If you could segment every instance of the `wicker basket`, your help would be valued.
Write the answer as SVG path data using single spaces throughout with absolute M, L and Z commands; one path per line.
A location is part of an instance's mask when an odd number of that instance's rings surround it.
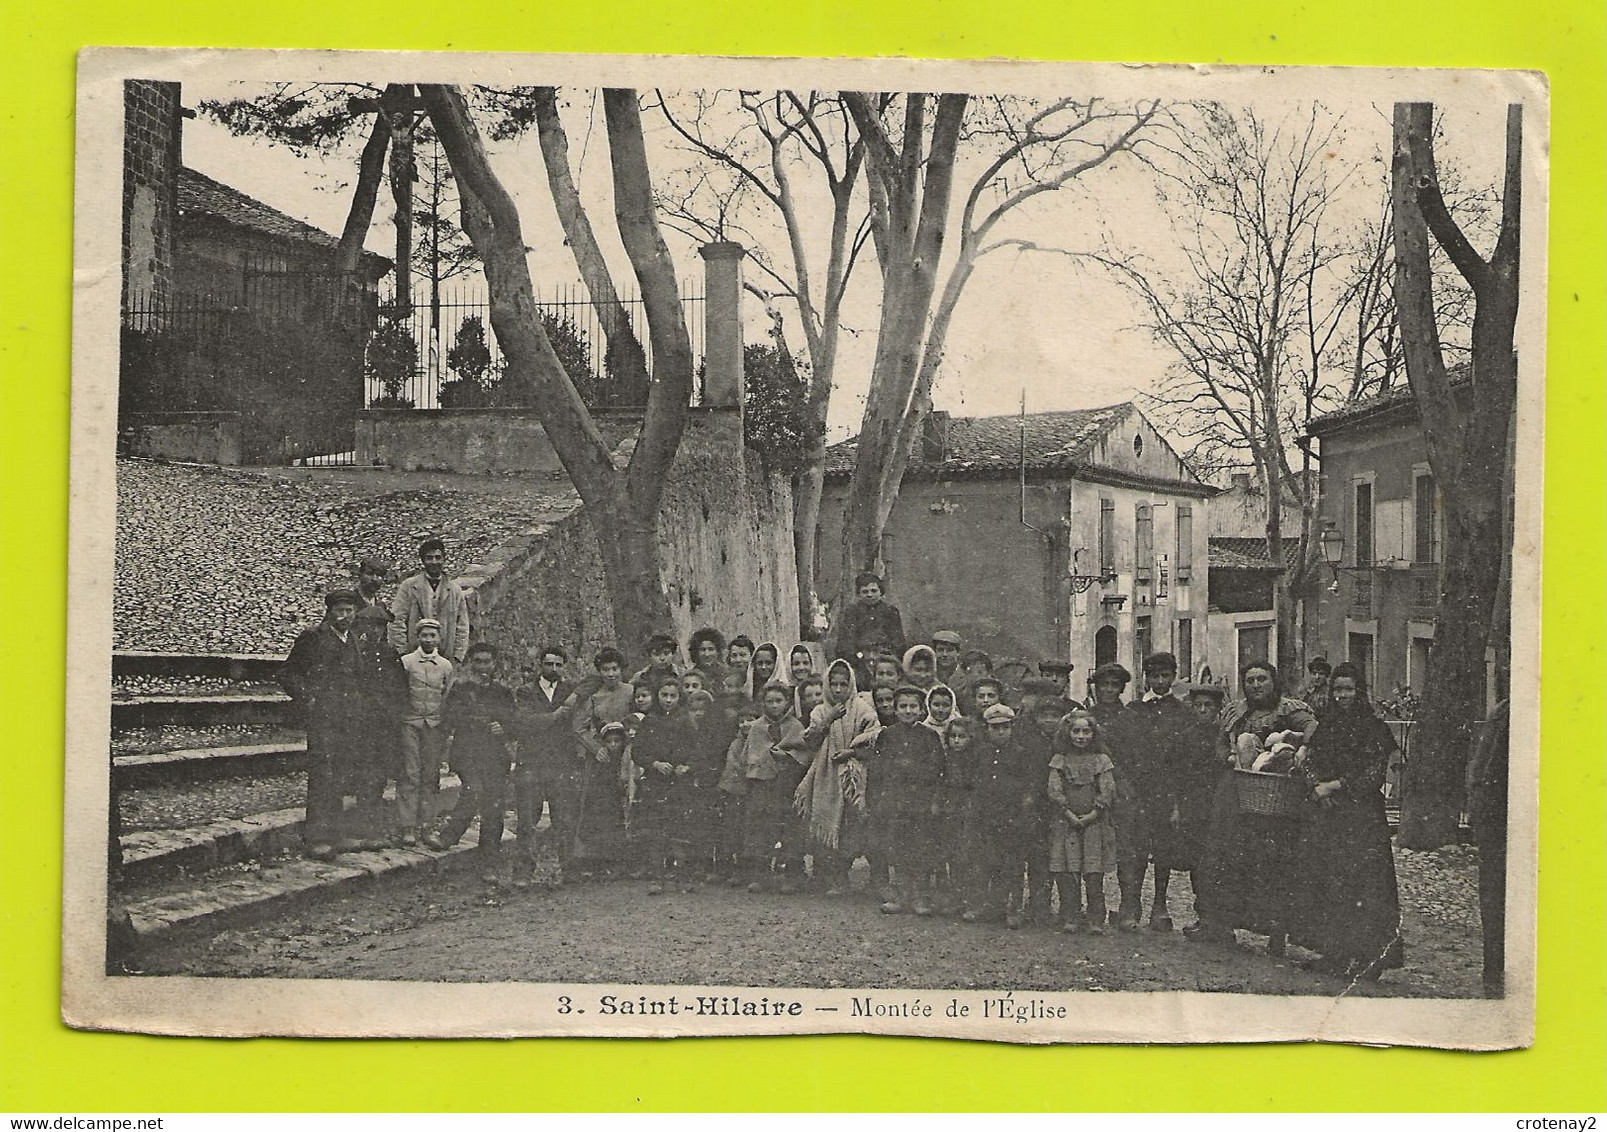
M 1240 812 L 1268 816 L 1286 817 L 1297 814 L 1307 794 L 1307 782 L 1303 776 L 1279 774 L 1235 768 L 1234 779 Z

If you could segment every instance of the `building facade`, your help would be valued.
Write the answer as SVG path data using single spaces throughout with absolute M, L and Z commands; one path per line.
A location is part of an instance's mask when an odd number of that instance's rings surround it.
M 1333 526 L 1343 537 L 1341 568 L 1331 586 L 1319 587 L 1309 629 L 1319 651 L 1335 662 L 1345 658 L 1362 667 L 1376 698 L 1390 697 L 1399 689 L 1422 695 L 1432 666 L 1442 559 L 1443 529 L 1440 495 L 1431 470 L 1415 404 L 1408 389 L 1378 395 L 1311 421 L 1308 432 L 1320 442 L 1322 475 L 1319 527 Z
M 910 641 L 926 640 L 937 629 L 950 629 L 996 658 L 1069 660 L 1075 667 L 1074 684 L 1106 660 L 1117 660 L 1134 670 L 1149 651 L 1171 650 L 1191 675 L 1210 660 L 1205 618 L 1209 604 L 1206 503 L 1213 490 L 1196 477 L 1134 404 L 1126 403 L 1098 409 L 985 418 L 953 418 L 936 410 L 928 416 L 918 450 L 912 453 L 885 535 L 881 554 L 891 600 L 900 607 Z M 821 517 L 817 585 L 824 596 L 839 590 L 837 555 L 855 446 L 850 440 L 830 449 Z

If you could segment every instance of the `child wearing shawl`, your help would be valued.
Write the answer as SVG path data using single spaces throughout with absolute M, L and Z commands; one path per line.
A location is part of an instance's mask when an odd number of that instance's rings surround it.
M 937 684 L 935 651 L 929 646 L 924 644 L 918 644 L 909 648 L 903 655 L 901 665 L 903 681 L 907 684 L 918 688 L 924 692 Z
M 778 672 L 779 662 L 779 649 L 773 642 L 763 642 L 754 650 L 749 667 L 749 679 L 747 691 L 749 698 L 758 704 L 765 687 L 774 680 L 780 680 L 785 683 L 782 675 Z
M 934 730 L 946 741 L 950 724 L 959 717 L 956 707 L 956 698 L 954 692 L 944 684 L 936 684 L 926 690 L 924 725 Z
M 880 725 L 869 693 L 859 693 L 853 668 L 847 661 L 838 658 L 827 669 L 826 700 L 814 709 L 804 736 L 804 750 L 815 752 L 794 796 L 794 808 L 804 823 L 808 845 L 815 855 L 817 877 L 828 883 L 827 895 L 841 895 L 846 891 L 849 870 L 865 839 L 867 810 L 865 759 L 871 756 Z

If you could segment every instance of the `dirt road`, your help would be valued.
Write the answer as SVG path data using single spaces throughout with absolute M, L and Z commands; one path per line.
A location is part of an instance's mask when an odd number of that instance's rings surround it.
M 840 899 L 751 893 L 715 885 L 648 896 L 646 883 L 621 880 L 551 888 L 489 889 L 469 871 L 410 876 L 280 913 L 270 921 L 212 932 L 195 931 L 163 939 L 137 958 L 149 974 L 465 981 L 621 982 L 769 987 L 1010 988 L 1025 990 L 1185 990 L 1330 995 L 1346 990 L 1341 981 L 1300 970 L 1298 948 L 1280 961 L 1265 955 L 1264 940 L 1241 933 L 1237 947 L 1194 944 L 1175 933 L 1089 936 L 882 914 L 864 893 Z M 1439 854 L 1403 854 L 1400 867 L 1408 964 L 1376 985 L 1358 985 L 1352 994 L 1457 997 L 1478 996 L 1480 960 L 1472 854 L 1463 848 Z M 1188 885 L 1174 886 L 1173 913 L 1179 924 L 1193 921 Z

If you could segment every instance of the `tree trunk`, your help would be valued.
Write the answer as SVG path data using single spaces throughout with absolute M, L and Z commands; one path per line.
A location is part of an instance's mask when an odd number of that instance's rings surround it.
M 663 587 L 656 515 L 642 514 L 619 492 L 610 508 L 594 510 L 593 528 L 597 535 L 615 628 L 615 639 L 620 642 L 641 640 L 653 632 L 673 630 L 668 599 Z
M 595 307 L 606 340 L 605 363 L 609 404 L 639 406 L 647 403 L 648 381 L 645 353 L 617 291 L 572 176 L 566 135 L 559 113 L 555 87 L 536 87 L 531 90 L 537 134 L 545 165 L 549 190 L 562 228 L 580 274 Z
M 693 384 L 690 338 L 678 290 L 674 264 L 657 223 L 638 98 L 635 90 L 610 88 L 603 91 L 613 182 L 615 218 L 620 236 L 638 283 L 647 315 L 654 373 L 648 392 L 644 422 L 625 478 L 630 504 L 645 515 L 654 515 L 684 430 Z M 668 627 L 668 605 L 665 601 L 663 627 Z
M 389 116 L 383 112 L 376 112 L 360 158 L 358 177 L 338 247 L 336 268 L 351 294 L 357 290 L 357 275 L 366 238 L 371 226 L 380 186 L 385 176 L 387 152 L 391 134 Z M 382 102 L 405 96 L 407 87 L 393 83 L 382 97 Z
M 807 466 L 793 478 L 793 543 L 798 587 L 800 632 L 804 640 L 813 640 L 815 635 L 816 609 L 819 601 L 815 571 L 824 476 L 824 455 L 817 457 L 812 450 Z M 819 447 L 824 450 L 823 436 Z
M 1399 844 L 1412 848 L 1434 848 L 1454 841 L 1463 804 L 1463 782 L 1473 724 L 1483 717 L 1487 648 L 1501 595 L 1505 499 L 1509 496 L 1507 442 L 1516 392 L 1516 362 L 1513 349 L 1518 299 L 1521 133 L 1520 107 L 1509 107 L 1501 231 L 1491 261 L 1481 260 L 1451 219 L 1440 194 L 1432 140 L 1433 106 L 1426 103 L 1399 103 L 1394 108 L 1392 195 L 1398 313 L 1410 384 L 1437 486 L 1442 495 L 1446 531 L 1434 650 L 1422 720 L 1404 786 Z M 1468 389 L 1453 388 L 1441 354 L 1429 261 L 1430 232 L 1474 290 L 1473 363 Z
M 690 349 L 669 261 L 652 216 L 643 146 L 634 93 L 628 91 L 630 115 L 615 106 L 610 121 L 611 154 L 615 169 L 616 210 L 622 222 L 621 235 L 643 287 L 663 389 L 655 388 L 635 454 L 626 473 L 615 468 L 606 442 L 557 357 L 538 317 L 518 209 L 488 162 L 478 133 L 456 86 L 421 84 L 420 91 L 458 181 L 465 228 L 480 255 L 487 279 L 493 328 L 513 376 L 539 411 L 543 425 L 569 477 L 586 506 L 599 546 L 616 629 L 643 634 L 671 626 L 669 602 L 663 587 L 657 528 L 658 505 L 684 422 L 690 387 Z M 664 327 L 666 277 L 674 321 Z
M 1492 607 L 1500 585 L 1502 523 L 1498 507 L 1490 514 L 1468 518 L 1448 515 L 1438 623 L 1423 712 L 1403 786 L 1402 814 L 1397 843 L 1406 848 L 1435 849 L 1455 841 L 1464 804 L 1464 774 L 1475 733 L 1474 724 L 1484 718 L 1487 650 Z
M 389 181 L 395 208 L 395 254 L 394 277 L 397 285 L 396 302 L 398 317 L 411 316 L 413 236 L 414 112 L 406 108 L 396 116 L 392 129 L 389 166 Z M 410 96 L 411 88 L 403 87 L 405 94 Z
M 925 96 L 907 95 L 902 153 L 895 152 L 863 95 L 847 94 L 848 104 L 862 135 L 875 130 L 866 140 L 872 180 L 886 187 L 888 231 L 883 272 L 882 307 L 872 381 L 861 426 L 841 541 L 840 582 L 844 594 L 851 589 L 853 575 L 860 569 L 882 570 L 881 545 L 886 522 L 901 486 L 897 456 L 901 428 L 906 427 L 947 226 L 958 135 L 967 102 L 966 95 L 940 95 L 924 164 L 918 127 L 924 116 Z

